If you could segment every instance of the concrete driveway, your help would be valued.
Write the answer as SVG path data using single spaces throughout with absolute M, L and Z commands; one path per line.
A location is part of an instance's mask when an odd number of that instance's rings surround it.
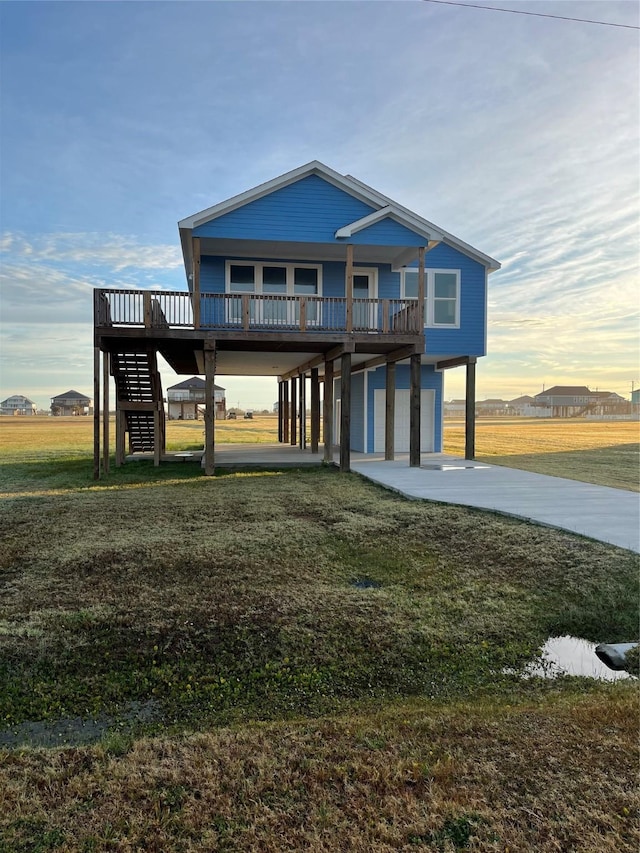
M 408 468 L 408 457 L 403 456 L 392 462 L 354 454 L 351 469 L 371 480 L 406 496 L 491 510 L 569 531 L 640 553 L 640 494 L 632 492 L 466 460 L 441 454 L 430 454 L 423 456 L 421 468 Z

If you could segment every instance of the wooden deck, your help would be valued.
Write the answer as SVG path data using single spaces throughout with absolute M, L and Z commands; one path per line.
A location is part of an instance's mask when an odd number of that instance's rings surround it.
M 203 293 L 196 300 L 190 292 L 168 291 L 148 291 L 117 289 L 95 289 L 95 324 L 97 328 L 128 327 L 164 330 L 186 329 L 234 332 L 297 332 L 313 334 L 362 332 L 385 336 L 422 334 L 423 329 L 422 316 L 416 299 L 360 299 L 337 297 L 251 294 Z

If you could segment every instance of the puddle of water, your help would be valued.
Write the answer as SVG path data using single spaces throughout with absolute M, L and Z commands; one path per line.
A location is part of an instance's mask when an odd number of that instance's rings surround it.
M 421 466 L 421 468 L 428 470 L 448 471 L 452 470 L 481 469 L 487 469 L 491 466 L 474 464 L 464 465 L 442 464 L 426 464 Z
M 528 665 L 524 673 L 524 677 L 537 677 L 552 678 L 562 675 L 583 676 L 597 679 L 613 681 L 630 678 L 629 672 L 621 671 L 615 671 L 606 666 L 595 654 L 596 643 L 570 636 L 564 636 L 549 639 L 543 646 L 541 659 Z
M 102 714 L 89 719 L 80 717 L 62 719 L 54 721 L 27 721 L 0 732 L 0 747 L 9 747 L 28 746 L 50 748 L 60 746 L 76 746 L 87 745 L 99 741 L 107 731 L 117 725 L 126 727 L 136 722 L 149 722 L 158 716 L 160 705 L 154 699 L 143 702 L 130 702 L 118 718 Z
M 368 578 L 363 578 L 361 579 L 356 579 L 351 581 L 351 585 L 359 589 L 377 589 L 382 587 L 382 583 Z

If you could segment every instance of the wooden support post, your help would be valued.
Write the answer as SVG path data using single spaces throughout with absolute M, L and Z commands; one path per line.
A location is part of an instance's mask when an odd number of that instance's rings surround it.
M 143 306 L 144 324 L 145 328 L 151 328 L 152 322 L 151 298 L 151 294 L 148 290 L 143 293 Z
M 99 347 L 94 347 L 94 445 L 94 463 L 93 476 L 94 480 L 100 479 L 100 351 Z
M 306 448 L 306 376 L 304 373 L 299 376 L 299 409 L 300 413 L 299 430 L 299 446 L 302 451 Z
M 290 407 L 291 417 L 290 442 L 291 446 L 296 446 L 297 442 L 297 417 L 298 413 L 297 408 L 297 390 L 296 379 L 295 377 L 291 379 L 291 402 Z
M 284 444 L 288 444 L 290 431 L 290 419 L 289 396 L 289 383 L 286 379 L 282 384 L 282 396 L 283 418 L 283 431 L 282 440 Z
M 213 476 L 215 472 L 215 425 L 214 412 L 215 404 L 214 400 L 215 360 L 216 356 L 215 347 L 205 343 L 204 357 L 205 367 L 205 413 L 204 417 L 205 427 L 205 476 Z
M 124 412 L 117 408 L 116 411 L 116 460 L 115 458 L 116 467 L 119 467 L 124 464 L 125 458 L 125 431 L 126 421 Z
M 385 461 L 394 461 L 395 441 L 395 408 L 396 366 L 395 362 L 387 362 L 386 367 L 385 387 L 386 391 L 385 412 Z
M 248 331 L 250 327 L 250 296 L 247 294 L 242 294 L 241 299 L 242 310 L 243 324 L 243 330 Z
M 476 365 L 475 361 L 470 361 L 466 367 L 466 383 L 465 406 L 465 458 L 469 460 L 475 459 L 475 407 L 476 385 Z
M 192 271 L 193 279 L 193 317 L 194 329 L 200 329 L 201 302 L 200 283 L 201 250 L 200 245 L 200 238 L 192 237 L 193 257 L 193 267 Z
M 161 462 L 162 450 L 162 413 L 161 411 L 162 401 L 156 401 L 153 413 L 154 427 L 154 466 L 159 467 Z
M 282 444 L 283 438 L 283 383 L 280 381 L 278 381 L 278 442 Z
M 318 368 L 311 368 L 311 452 L 317 455 L 320 435 L 320 392 L 319 373 Z
M 324 457 L 324 462 L 328 464 L 333 463 L 333 444 L 334 390 L 333 361 L 328 359 L 325 363 L 324 378 L 323 417 Z
M 353 328 L 353 245 L 351 244 L 346 246 L 347 252 L 345 276 L 346 314 L 346 332 L 352 332 Z
M 420 437 L 421 429 L 420 419 L 421 413 L 421 358 L 420 354 L 415 354 L 410 357 L 410 467 L 420 467 Z
M 110 460 L 109 461 L 110 451 L 109 420 L 109 386 L 110 364 L 110 355 L 106 350 L 103 354 L 103 468 L 105 475 L 109 474 Z
M 418 259 L 419 263 L 418 270 L 418 300 L 419 310 L 417 316 L 417 327 L 416 332 L 422 332 L 425 324 L 425 247 L 419 247 L 418 252 Z
M 343 353 L 341 357 L 341 375 L 340 379 L 341 389 L 341 411 L 340 434 L 340 471 L 347 472 L 350 470 L 350 425 L 351 403 L 351 353 Z

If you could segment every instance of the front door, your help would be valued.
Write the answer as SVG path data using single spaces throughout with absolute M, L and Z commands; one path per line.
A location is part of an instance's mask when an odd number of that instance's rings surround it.
M 377 300 L 377 269 L 371 268 L 353 268 L 353 296 L 354 300 L 353 311 L 353 330 L 377 330 L 377 303 L 371 300 Z

